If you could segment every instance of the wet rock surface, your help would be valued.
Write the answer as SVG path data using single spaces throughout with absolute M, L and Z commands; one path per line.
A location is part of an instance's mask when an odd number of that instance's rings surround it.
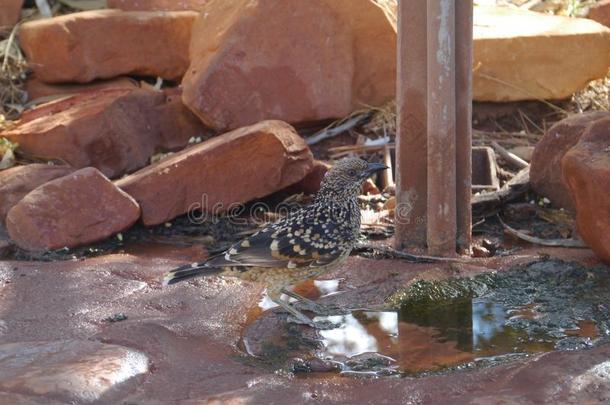
M 204 214 L 226 212 L 232 205 L 245 202 L 271 194 L 304 178 L 313 165 L 313 157 L 306 144 L 290 125 L 280 121 L 265 121 L 224 134 L 181 151 L 156 164 L 151 165 L 116 182 L 118 186 L 136 199 L 142 208 L 142 220 L 145 225 L 154 225 L 163 223 L 187 212 L 203 211 Z M 251 159 L 252 151 L 257 152 L 261 158 Z
M 266 312 L 253 323 L 249 310 L 256 308 L 263 288 L 259 285 L 233 279 L 213 277 L 162 288 L 157 281 L 164 272 L 182 263 L 199 260 L 193 249 L 177 248 L 169 251 L 115 254 L 84 260 L 46 263 L 34 262 L 0 262 L 0 306 L 3 325 L 0 344 L 57 347 L 57 341 L 97 348 L 77 353 L 79 358 L 87 359 L 87 353 L 102 353 L 103 362 L 121 358 L 120 353 L 133 352 L 147 357 L 150 370 L 113 385 L 111 389 L 101 392 L 97 403 L 220 403 L 247 401 L 255 403 L 322 401 L 344 403 L 398 403 L 405 400 L 420 403 L 484 403 L 502 400 L 518 403 L 603 403 L 610 398 L 610 382 L 606 373 L 610 347 L 606 344 L 584 350 L 554 352 L 517 359 L 494 366 L 411 378 L 353 378 L 338 375 L 334 364 L 313 361 L 306 365 L 313 373 L 291 372 L 282 365 L 274 365 L 247 355 L 240 343 L 242 331 L 259 324 L 267 331 L 288 325 L 304 338 L 313 332 L 301 326 L 285 323 L 285 313 Z M 533 251 L 512 259 L 479 259 L 477 269 L 434 264 L 411 264 L 394 260 L 376 260 L 351 257 L 345 267 L 328 276 L 345 279 L 338 284 L 343 293 L 322 298 L 321 303 L 353 306 L 383 304 L 383 298 L 401 286 L 422 278 L 431 280 L 457 274 L 477 274 L 487 268 L 503 269 L 519 261 L 531 261 L 538 252 Z M 2 386 L 0 399 L 15 403 L 46 403 L 74 401 L 78 391 L 58 390 L 45 402 L 26 386 Z M 389 360 L 374 355 L 361 355 L 351 359 L 351 368 L 382 366 Z M 55 374 L 47 373 L 44 381 L 56 388 L 63 380 Z M 561 257 L 575 256 L 573 250 L 561 251 L 546 249 L 547 253 Z M 85 385 L 95 381 L 96 374 L 80 374 Z M 292 365 L 299 365 L 295 359 L 288 359 Z M 102 349 L 113 346 L 111 353 Z
M 39 186 L 47 182 L 67 175 L 75 170 L 67 165 L 59 166 L 53 166 L 45 164 L 30 164 L 32 165 L 19 166 L 7 169 L 0 172 L 0 222 L 4 223 L 8 211 L 26 195 Z
M 115 233 L 128 228 L 136 222 L 140 215 L 140 208 L 134 199 L 118 188 L 100 172 L 93 168 L 84 168 L 66 176 L 48 182 L 29 193 L 9 211 L 6 220 L 8 233 L 18 246 L 26 250 L 41 251 L 81 245 L 104 239 Z
M 129 74 L 159 77 L 170 80 L 180 79 L 188 66 L 188 49 L 192 24 L 197 16 L 196 12 L 186 11 L 164 12 L 126 12 L 115 10 L 93 10 L 24 23 L 19 32 L 21 45 L 38 79 L 48 83 L 73 82 L 84 83 L 97 79 L 109 78 Z M 53 42 L 47 41 L 52 36 Z
M 591 124 L 575 146 L 567 152 L 562 161 L 563 174 L 576 205 L 576 217 L 578 230 L 585 242 L 605 261 L 610 263 L 610 133 L 610 117 L 606 117 Z
M 168 91 L 167 93 L 141 89 L 110 88 L 81 94 L 57 101 L 44 104 L 25 113 L 15 127 L 3 132 L 2 136 L 18 144 L 24 152 L 40 158 L 61 159 L 76 168 L 91 166 L 96 167 L 106 175 L 113 178 L 145 166 L 156 149 L 170 150 L 185 147 L 191 137 L 203 135 L 204 130 L 200 122 L 182 104 L 175 92 Z
M 107 391 L 127 380 L 148 371 L 148 359 L 142 353 L 119 346 L 88 341 L 66 340 L 53 342 L 37 342 L 9 343 L 0 345 L 0 390 L 9 392 L 13 391 L 43 398 L 68 399 L 81 402 L 91 402 L 97 400 Z

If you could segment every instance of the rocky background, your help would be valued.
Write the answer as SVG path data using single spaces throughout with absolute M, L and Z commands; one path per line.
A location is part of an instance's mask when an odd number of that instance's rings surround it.
M 396 2 L 391 0 L 2 0 L 0 15 L 0 260 L 0 402 L 13 403 L 156 403 L 179 399 L 186 403 L 244 403 L 270 398 L 355 403 L 381 387 L 397 400 L 409 396 L 414 404 L 447 401 L 487 403 L 501 391 L 507 402 L 604 401 L 610 397 L 608 366 L 594 372 L 598 359 L 608 357 L 608 345 L 583 353 L 558 353 L 475 373 L 398 382 L 386 380 L 374 388 L 372 381 L 298 380 L 284 392 L 285 377 L 231 359 L 260 291 L 250 283 L 231 280 L 200 281 L 167 291 L 158 286 L 159 275 L 177 265 L 202 259 L 244 230 L 224 224 L 192 224 L 192 213 L 228 218 L 236 204 L 307 203 L 333 160 L 354 154 L 393 165 L 396 73 Z M 536 258 L 539 252 L 592 265 L 610 261 L 610 114 L 608 110 L 610 47 L 610 1 L 493 1 L 479 1 L 474 12 L 474 142 L 482 159 L 474 176 L 473 205 L 476 216 L 473 266 L 457 271 L 461 275 L 511 267 L 513 259 L 496 259 L 492 256 L 520 252 L 520 263 Z M 353 287 L 386 292 L 412 282 L 427 270 L 439 278 L 455 275 L 456 269 L 442 263 L 414 268 L 372 258 L 352 257 L 349 271 L 339 271 L 335 276 L 354 278 Z M 393 172 L 365 184 L 361 199 L 366 237 L 389 242 L 393 231 L 394 187 Z M 524 384 L 525 379 L 544 380 L 551 369 L 558 384 Z M 552 246 L 522 251 L 523 242 Z M 275 212 L 263 212 L 263 220 L 277 219 Z M 477 402 L 462 387 L 478 392 Z M 584 242 L 590 250 L 571 249 Z

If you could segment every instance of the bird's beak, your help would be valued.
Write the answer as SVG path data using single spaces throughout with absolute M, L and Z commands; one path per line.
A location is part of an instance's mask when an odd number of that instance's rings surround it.
M 379 171 L 388 169 L 389 168 L 385 165 L 380 163 L 368 163 L 368 167 L 367 168 L 364 172 L 365 176 L 364 177 L 366 178 Z

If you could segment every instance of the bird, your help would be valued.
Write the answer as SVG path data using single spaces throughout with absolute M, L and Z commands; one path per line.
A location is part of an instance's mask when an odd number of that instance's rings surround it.
M 363 182 L 374 173 L 389 168 L 383 164 L 370 162 L 357 158 L 346 158 L 337 162 L 326 172 L 312 204 L 288 214 L 278 221 L 265 226 L 250 236 L 235 243 L 225 251 L 202 262 L 182 266 L 165 273 L 162 285 L 171 285 L 194 277 L 218 275 L 235 277 L 245 280 L 263 283 L 266 287 L 267 296 L 301 323 L 314 327 L 319 326 L 289 302 L 282 299 L 282 293 L 312 306 L 317 304 L 289 290 L 288 287 L 308 279 L 313 279 L 341 266 L 345 261 L 356 244 L 360 234 L 361 216 L 357 198 Z

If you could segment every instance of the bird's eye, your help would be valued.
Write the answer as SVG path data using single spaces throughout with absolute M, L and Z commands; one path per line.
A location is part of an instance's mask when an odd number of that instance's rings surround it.
M 348 169 L 348 175 L 352 177 L 356 176 L 356 171 L 354 169 L 350 169 L 349 171 Z

